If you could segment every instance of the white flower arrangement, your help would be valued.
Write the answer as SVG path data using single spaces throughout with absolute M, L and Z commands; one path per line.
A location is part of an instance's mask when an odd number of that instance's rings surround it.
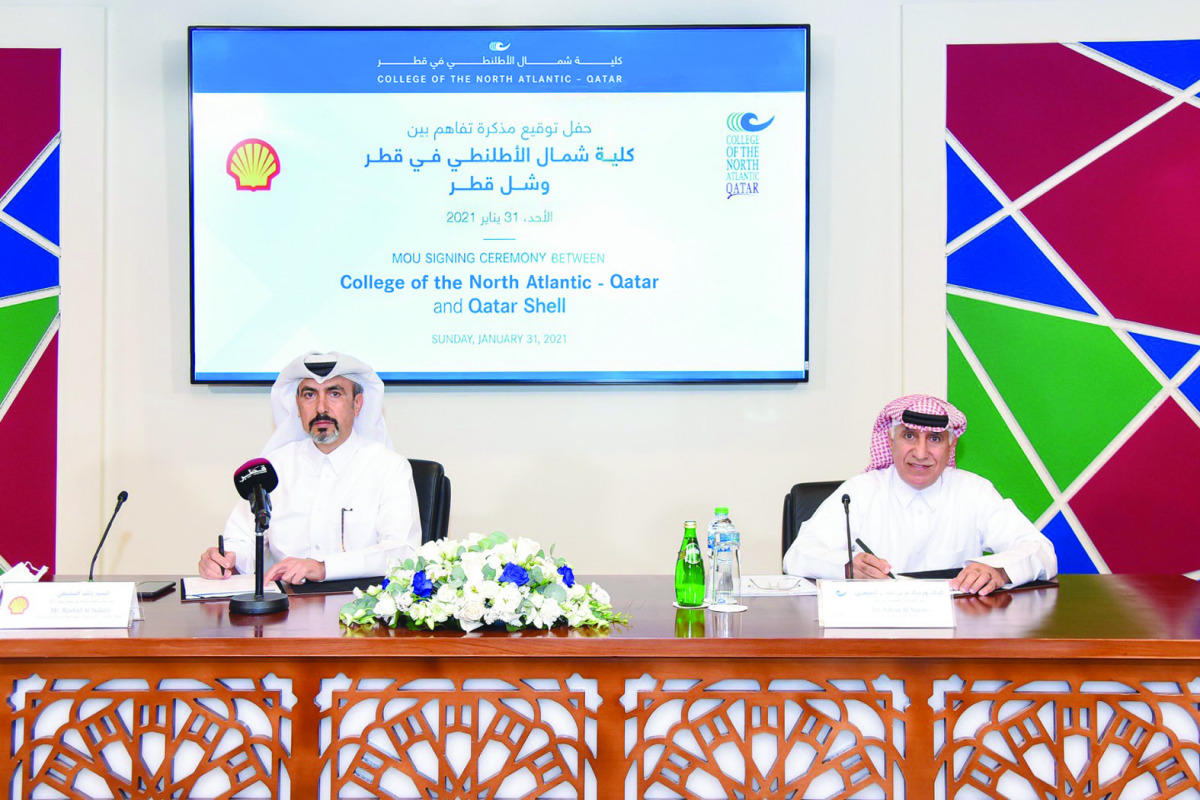
M 487 536 L 472 532 L 465 540 L 444 539 L 423 544 L 413 556 L 392 567 L 381 585 L 370 586 L 366 591 L 355 590 L 355 598 L 342 608 L 339 619 L 347 626 L 387 625 L 394 628 L 403 621 L 409 628 L 455 626 L 467 632 L 486 625 L 504 625 L 510 632 L 528 627 L 549 628 L 562 624 L 574 627 L 603 627 L 628 619 L 613 610 L 608 593 L 594 583 L 585 586 L 575 581 L 573 571 L 564 559 L 547 552 L 536 542 L 495 532 Z

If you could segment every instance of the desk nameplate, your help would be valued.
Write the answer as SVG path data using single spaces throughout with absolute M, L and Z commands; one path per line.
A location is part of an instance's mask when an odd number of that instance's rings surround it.
M 136 613 L 135 582 L 54 582 L 50 583 L 21 583 L 0 585 L 0 629 L 124 628 L 128 628 Z
M 895 580 L 822 580 L 817 583 L 818 607 L 818 624 L 827 628 L 951 628 L 955 625 L 951 591 L 948 580 L 921 581 Z

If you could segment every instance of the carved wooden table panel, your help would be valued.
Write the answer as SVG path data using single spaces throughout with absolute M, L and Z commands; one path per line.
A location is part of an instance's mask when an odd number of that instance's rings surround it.
M 0 779 L 11 797 L 427 797 L 689 797 L 1175 797 L 1200 792 L 1200 586 L 1177 577 L 1065 576 L 1060 588 L 957 601 L 958 626 L 948 631 L 836 631 L 817 628 L 813 598 L 754 598 L 735 624 L 671 608 L 669 578 L 607 577 L 601 581 L 634 622 L 611 632 L 449 633 L 342 630 L 335 617 L 346 596 L 294 597 L 288 614 L 256 619 L 229 618 L 224 603 L 183 604 L 173 595 L 145 605 L 146 619 L 127 632 L 32 632 L 0 640 L 0 679 L 8 701 L 0 704 Z

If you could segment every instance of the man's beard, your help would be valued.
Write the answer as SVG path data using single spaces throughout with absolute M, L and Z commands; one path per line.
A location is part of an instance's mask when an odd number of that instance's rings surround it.
M 309 426 L 309 437 L 317 444 L 331 444 L 337 442 L 340 437 L 340 430 L 337 421 L 327 415 L 319 414 L 310 421 Z M 332 427 L 322 430 L 315 429 L 313 426 L 320 421 L 327 421 L 332 423 Z

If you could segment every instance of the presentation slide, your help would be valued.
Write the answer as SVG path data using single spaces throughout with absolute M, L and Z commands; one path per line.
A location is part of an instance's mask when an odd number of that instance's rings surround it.
M 263 382 L 301 352 L 335 350 L 356 354 L 390 382 L 645 382 L 798 381 L 807 379 L 808 165 L 808 27 L 390 29 L 191 28 L 192 379 L 197 382 Z

